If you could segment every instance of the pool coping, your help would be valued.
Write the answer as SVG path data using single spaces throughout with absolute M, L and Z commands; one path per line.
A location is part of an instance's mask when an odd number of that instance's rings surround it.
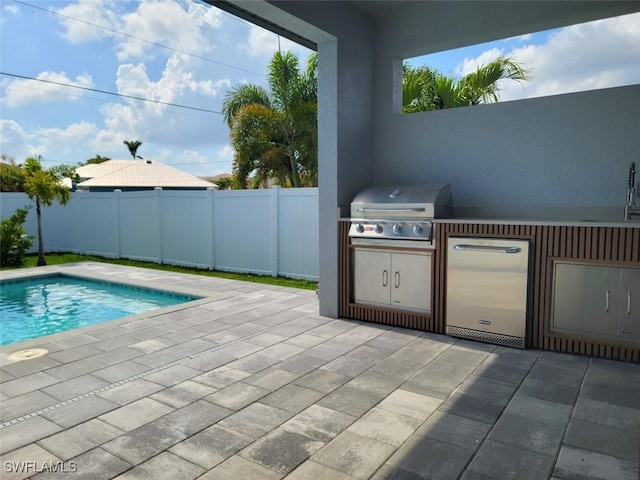
M 163 293 L 200 297 L 196 299 L 171 306 L 156 309 L 145 312 L 66 331 L 43 336 L 6 345 L 0 345 L 0 354 L 9 355 L 17 351 L 33 348 L 41 344 L 61 339 L 72 334 L 84 333 L 88 334 L 106 328 L 120 325 L 166 314 L 232 297 L 232 293 L 213 292 L 187 286 L 168 286 L 158 281 L 123 278 L 114 279 L 113 276 L 82 272 L 70 272 L 70 268 L 94 265 L 98 262 L 75 262 L 73 263 L 49 266 L 32 267 L 24 269 L 8 270 L 0 271 L 0 286 L 6 282 L 38 279 L 61 275 L 62 276 L 122 285 L 130 287 L 157 291 Z

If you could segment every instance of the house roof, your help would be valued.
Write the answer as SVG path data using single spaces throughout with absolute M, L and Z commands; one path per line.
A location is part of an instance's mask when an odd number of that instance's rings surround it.
M 148 160 L 111 160 L 98 164 L 92 164 L 77 168 L 76 173 L 84 180 L 77 184 L 81 188 L 121 188 L 141 187 L 152 188 L 156 187 L 171 188 L 203 188 L 214 187 L 213 184 L 190 174 L 156 161 Z

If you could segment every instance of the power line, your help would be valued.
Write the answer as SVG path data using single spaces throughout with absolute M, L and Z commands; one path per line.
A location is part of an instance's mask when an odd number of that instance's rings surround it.
M 16 3 L 62 17 L 71 20 L 86 24 L 91 26 L 97 28 L 121 35 L 152 45 L 167 49 L 172 51 L 205 61 L 233 69 L 260 76 L 265 77 L 266 75 L 262 73 L 256 72 L 222 62 L 214 60 L 162 44 L 148 40 L 120 31 L 104 26 L 96 24 L 80 19 L 66 15 L 54 10 L 50 10 L 45 8 L 18 0 L 12 0 Z
M 134 96 L 97 89 L 75 85 L 43 79 L 4 72 L 0 71 L 0 75 L 3 75 L 21 79 L 30 80 L 62 86 L 100 93 L 119 97 L 158 104 L 163 105 L 210 113 L 221 115 L 223 115 L 222 112 L 213 110 L 181 105 L 173 103 L 165 102 Z
M 44 88 L 36 88 L 32 86 L 27 86 L 13 83 L 11 87 L 40 92 L 45 92 L 52 95 L 64 96 L 79 99 L 87 100 L 104 103 L 113 103 L 109 100 L 87 96 L 80 93 L 76 94 L 54 91 Z M 173 110 L 167 110 L 162 112 L 164 114 L 169 114 L 186 116 L 194 118 L 211 118 L 201 114 L 193 114 L 185 112 L 180 112 Z M 120 105 L 126 105 L 125 102 L 116 102 Z M 148 106 L 142 106 L 145 108 Z

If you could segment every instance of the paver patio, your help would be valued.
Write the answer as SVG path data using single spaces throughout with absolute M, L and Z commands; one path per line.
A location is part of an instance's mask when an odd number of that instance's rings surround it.
M 640 475 L 640 365 L 537 350 L 519 350 L 370 323 L 319 316 L 316 292 L 97 263 L 85 263 L 41 268 L 37 272 L 57 271 L 206 294 L 209 298 L 190 304 L 0 348 L 0 478 L 181 479 L 417 479 L 444 480 L 517 479 L 638 479 Z M 39 358 L 12 363 L 6 356 L 13 351 L 36 347 L 50 351 Z M 4 279 L 21 274 L 11 270 L 0 275 Z

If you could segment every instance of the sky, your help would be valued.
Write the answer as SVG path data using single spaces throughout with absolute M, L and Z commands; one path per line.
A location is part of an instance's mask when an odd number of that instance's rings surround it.
M 123 140 L 142 141 L 138 154 L 146 159 L 157 160 L 198 176 L 211 176 L 231 172 L 233 152 L 229 145 L 229 130 L 220 113 L 225 94 L 243 82 L 266 86 L 267 66 L 277 48 L 294 51 L 304 67 L 310 50 L 202 2 L 191 0 L 54 0 L 0 0 L 0 71 L 7 73 L 191 107 L 190 109 L 134 100 L 106 94 L 4 75 L 0 75 L 0 152 L 21 163 L 26 157 L 40 155 L 45 167 L 61 164 L 77 165 L 97 155 L 123 159 L 132 158 Z
M 277 48 L 294 51 L 303 66 L 312 51 L 197 0 L 0 0 L 0 71 L 10 75 L 0 75 L 0 152 L 20 163 L 29 156 L 40 156 L 45 167 L 61 164 L 77 165 L 97 155 L 113 158 L 131 158 L 123 140 L 141 140 L 138 156 L 163 162 L 200 177 L 232 172 L 233 151 L 229 145 L 229 131 L 220 114 L 226 92 L 243 82 L 266 86 L 266 68 Z M 463 75 L 499 55 L 513 56 L 532 72 L 532 80 L 523 85 L 513 82 L 502 84 L 501 101 L 640 83 L 640 14 L 626 16 L 498 41 L 410 60 L 413 65 L 427 64 L 447 74 Z M 30 77 L 84 88 L 80 89 L 17 77 Z M 87 89 L 153 100 L 160 103 L 147 102 Z
M 640 13 L 636 13 L 542 32 L 535 32 L 525 35 L 409 59 L 409 63 L 414 66 L 424 65 L 433 66 L 444 74 L 458 78 L 477 69 L 478 65 L 484 65 L 500 56 L 510 57 L 520 62 L 525 69 L 529 70 L 531 79 L 527 82 L 505 81 L 500 82 L 500 101 L 506 101 L 629 85 L 640 84 Z

